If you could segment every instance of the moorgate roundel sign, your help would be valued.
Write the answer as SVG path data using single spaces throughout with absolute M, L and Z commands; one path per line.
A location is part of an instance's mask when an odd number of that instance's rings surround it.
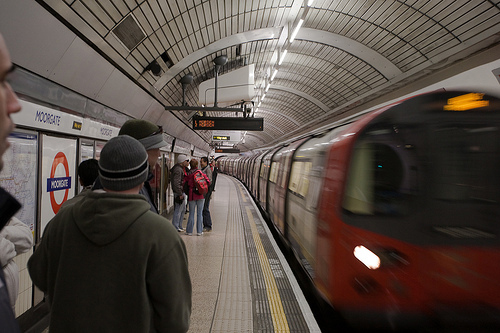
M 71 180 L 69 167 L 67 159 L 63 152 L 58 152 L 55 157 L 51 167 L 50 178 L 47 179 L 47 192 L 50 192 L 50 199 L 52 210 L 56 215 L 63 203 L 67 200 L 71 186 Z M 65 170 L 66 177 L 55 177 L 55 173 L 56 169 L 59 164 L 62 164 Z M 64 197 L 61 203 L 56 202 L 54 191 L 64 190 L 65 192 Z

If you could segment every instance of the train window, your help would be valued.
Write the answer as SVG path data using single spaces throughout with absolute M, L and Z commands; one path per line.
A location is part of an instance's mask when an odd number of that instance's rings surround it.
M 285 156 L 284 164 L 285 168 L 284 169 L 280 174 L 279 176 L 281 177 L 281 183 L 280 185 L 282 188 L 286 188 L 286 182 L 288 178 L 287 177 L 288 169 L 285 167 L 289 165 L 290 154 Z
M 289 188 L 292 192 L 297 192 L 297 191 L 301 176 L 301 170 L 303 166 L 303 162 L 294 162 L 292 165 L 290 177 Z
M 312 162 L 303 162 L 297 161 L 292 164 L 292 168 L 290 177 L 289 190 L 303 197 L 306 197 L 309 187 L 309 176 L 312 165 Z
M 265 178 L 265 177 L 267 170 L 268 166 L 265 161 L 262 161 L 262 164 L 260 172 L 260 178 Z
M 388 143 L 364 142 L 357 145 L 354 151 L 348 176 L 343 204 L 343 208 L 352 213 L 362 215 L 398 215 L 407 213 L 407 204 L 406 195 L 408 190 L 404 184 L 405 170 L 402 159 L 403 151 L 407 147 Z
M 312 166 L 312 162 L 304 162 L 304 167 L 302 171 L 301 181 L 300 181 L 298 189 L 298 193 L 304 197 L 306 197 L 308 193 L 309 185 L 310 171 Z
M 273 183 L 276 183 L 279 167 L 279 162 L 272 162 L 271 167 L 270 175 L 269 177 L 269 181 Z

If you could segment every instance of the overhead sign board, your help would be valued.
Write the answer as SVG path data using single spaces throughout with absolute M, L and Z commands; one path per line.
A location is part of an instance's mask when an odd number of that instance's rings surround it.
M 240 153 L 240 149 L 230 148 L 217 148 L 216 150 L 215 148 L 215 153 Z
M 211 117 L 193 116 L 193 130 L 233 130 L 256 131 L 263 131 L 263 118 L 252 118 L 230 117 Z

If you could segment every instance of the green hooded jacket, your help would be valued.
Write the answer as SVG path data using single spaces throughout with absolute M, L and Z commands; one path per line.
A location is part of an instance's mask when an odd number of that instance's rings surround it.
M 100 193 L 93 191 L 72 205 L 62 208 L 46 227 L 42 240 L 28 263 L 29 272 L 35 285 L 47 294 L 51 309 L 50 332 L 134 332 L 186 332 L 189 327 L 192 291 L 185 245 L 175 229 L 168 220 L 150 211 L 150 206 L 143 196 L 138 194 Z

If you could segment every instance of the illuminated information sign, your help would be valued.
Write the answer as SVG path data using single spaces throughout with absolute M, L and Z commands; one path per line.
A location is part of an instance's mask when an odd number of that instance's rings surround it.
M 444 110 L 451 111 L 465 111 L 479 108 L 489 106 L 489 101 L 483 99 L 484 94 L 476 93 L 467 94 L 448 99 L 448 104 L 444 106 Z
M 230 136 L 224 136 L 218 135 L 214 135 L 213 138 L 213 140 L 228 141 L 230 141 Z
M 233 130 L 256 131 L 263 131 L 263 118 L 252 118 L 230 117 L 209 117 L 193 116 L 193 130 Z

